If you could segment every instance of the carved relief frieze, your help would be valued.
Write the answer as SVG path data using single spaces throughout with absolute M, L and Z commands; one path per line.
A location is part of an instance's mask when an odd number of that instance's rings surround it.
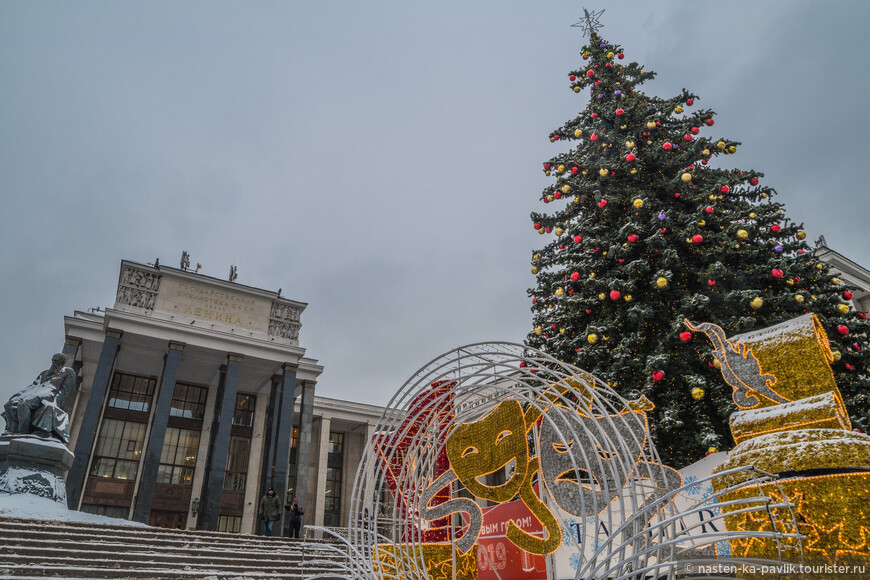
M 119 284 L 116 300 L 119 303 L 150 310 L 154 310 L 160 283 L 160 275 L 130 266 L 124 268 Z

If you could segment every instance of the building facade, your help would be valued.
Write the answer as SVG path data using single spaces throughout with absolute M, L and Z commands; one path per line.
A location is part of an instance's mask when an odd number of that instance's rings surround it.
M 98 313 L 77 312 L 65 319 L 65 353 L 78 373 L 80 382 L 73 414 L 71 447 L 76 459 L 66 479 L 69 508 L 161 526 L 250 533 L 257 531 L 259 499 L 270 486 L 281 496 L 298 497 L 306 510 L 305 524 L 346 526 L 349 491 L 364 444 L 381 414 L 382 408 L 314 396 L 322 367 L 299 346 L 300 316 L 307 304 L 280 297 L 279 293 L 258 289 L 180 269 L 122 261 L 114 306 Z

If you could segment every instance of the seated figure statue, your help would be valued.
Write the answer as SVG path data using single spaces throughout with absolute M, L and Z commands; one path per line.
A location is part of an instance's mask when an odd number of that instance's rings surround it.
M 45 437 L 54 437 L 69 444 L 69 416 L 63 405 L 73 395 L 76 384 L 76 374 L 73 369 L 65 366 L 66 358 L 64 354 L 55 354 L 51 360 L 51 367 L 38 375 L 34 382 L 11 397 L 4 407 L 4 411 L 0 413 L 6 421 L 6 429 L 4 433 L 19 434 L 34 434 Z

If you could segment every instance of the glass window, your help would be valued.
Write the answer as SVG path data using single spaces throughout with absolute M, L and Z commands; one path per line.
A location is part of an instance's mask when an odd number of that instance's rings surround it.
M 197 459 L 200 435 L 199 431 L 168 427 L 164 439 L 156 481 L 158 483 L 187 486 L 191 486 Z
M 225 532 L 236 533 L 240 533 L 242 518 L 237 516 L 224 516 L 219 516 L 218 531 Z
M 112 518 L 127 519 L 129 512 L 129 508 L 127 507 L 110 506 L 94 504 L 83 504 L 81 506 L 80 511 L 87 513 L 106 516 Z
M 250 447 L 251 439 L 246 437 L 232 436 L 230 440 L 224 484 L 222 489 L 237 491 L 242 491 L 245 489 L 248 464 L 250 457 Z
M 207 388 L 177 383 L 174 390 L 170 413 L 171 416 L 193 419 L 203 421 L 207 392 Z
M 101 426 L 95 449 L 90 475 L 107 478 L 124 479 L 135 479 L 145 439 L 146 425 L 142 423 L 112 419 L 104 419 Z
M 116 372 L 113 376 L 112 384 L 110 388 L 107 406 L 114 408 L 145 412 L 149 412 L 156 383 L 156 379 Z
M 341 494 L 342 472 L 341 468 L 327 468 L 325 499 L 325 511 L 337 513 L 341 511 Z
M 328 453 L 333 454 L 343 454 L 343 433 L 337 432 L 330 432 L 329 445 Z
M 256 397 L 252 395 L 237 394 L 236 401 L 232 425 L 247 427 L 253 427 L 253 422 L 254 412 L 256 401 Z

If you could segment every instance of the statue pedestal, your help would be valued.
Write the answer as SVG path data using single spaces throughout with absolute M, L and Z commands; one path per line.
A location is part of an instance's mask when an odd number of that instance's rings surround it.
M 74 460 L 74 454 L 62 443 L 54 439 L 45 439 L 32 435 L 7 435 L 0 436 L 0 491 L 16 494 L 26 493 L 47 498 L 66 505 L 66 488 L 64 479 Z

